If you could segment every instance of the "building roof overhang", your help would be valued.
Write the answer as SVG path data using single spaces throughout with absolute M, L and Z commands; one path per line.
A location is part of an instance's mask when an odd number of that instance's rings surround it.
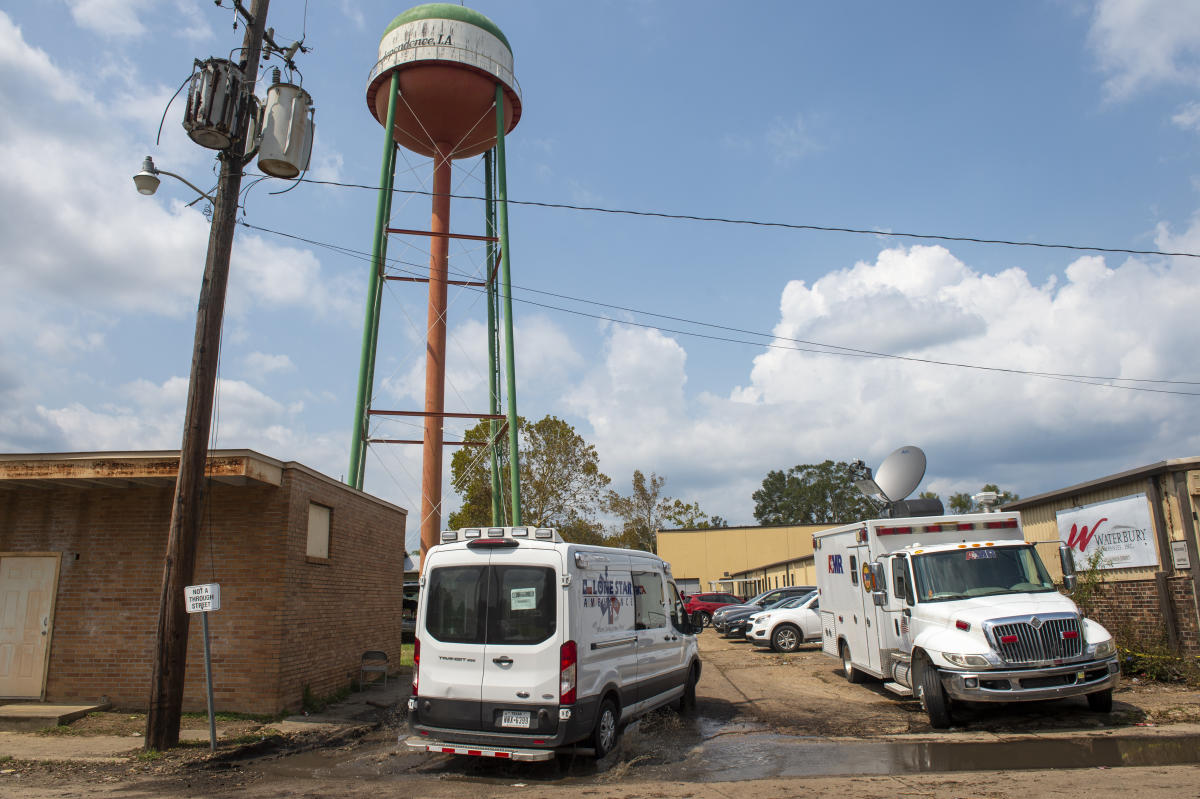
M 179 467 L 179 451 L 125 451 L 119 452 L 0 454 L 0 491 L 24 488 L 44 489 L 60 487 L 92 488 L 96 487 L 119 488 L 140 485 L 162 487 L 174 485 Z M 238 486 L 279 486 L 282 482 L 284 463 L 250 450 L 211 450 L 207 459 L 206 476 L 215 482 Z
M 1074 495 L 1108 488 L 1122 484 L 1166 474 L 1200 469 L 1200 456 L 1165 460 L 1119 473 L 1018 500 L 1004 505 L 1000 510 L 1009 511 L 1019 511 Z

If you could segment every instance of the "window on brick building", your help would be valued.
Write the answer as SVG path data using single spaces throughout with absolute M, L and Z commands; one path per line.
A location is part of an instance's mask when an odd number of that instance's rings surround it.
M 314 503 L 309 504 L 307 546 L 306 553 L 308 557 L 328 559 L 329 555 L 331 508 Z

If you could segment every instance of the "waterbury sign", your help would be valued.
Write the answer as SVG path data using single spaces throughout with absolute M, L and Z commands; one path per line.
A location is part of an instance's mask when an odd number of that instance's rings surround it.
M 1148 501 L 1144 493 L 1056 512 L 1059 539 L 1074 549 L 1077 566 L 1083 569 L 1096 551 L 1102 550 L 1098 567 L 1102 569 L 1153 567 L 1158 564 L 1158 560 Z

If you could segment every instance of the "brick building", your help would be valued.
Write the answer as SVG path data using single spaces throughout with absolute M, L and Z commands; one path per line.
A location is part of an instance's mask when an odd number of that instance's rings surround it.
M 1182 654 L 1200 655 L 1200 555 L 1197 550 L 1197 510 L 1200 493 L 1200 456 L 1163 461 L 1019 500 L 1003 507 L 1021 512 L 1027 539 L 1055 544 L 1070 537 L 1073 519 L 1090 520 L 1098 541 L 1118 526 L 1117 539 L 1139 537 L 1140 557 L 1124 559 L 1102 553 L 1099 560 L 1101 579 L 1087 612 L 1124 640 L 1152 641 L 1160 635 L 1169 648 Z M 1143 520 L 1133 524 L 1123 517 L 1131 507 Z M 1057 578 L 1057 558 L 1044 557 L 1048 566 Z M 1085 569 L 1087 565 L 1077 552 L 1077 569 Z
M 381 649 L 399 661 L 407 511 L 356 490 L 294 462 L 283 463 L 245 449 L 210 452 L 203 521 L 192 583 L 219 583 L 222 609 L 209 615 L 216 709 L 267 714 L 298 707 L 306 690 L 321 698 L 357 678 L 361 655 L 367 649 Z M 178 463 L 178 452 L 0 455 L 0 696 L 62 702 L 96 700 L 105 695 L 118 708 L 142 709 L 147 707 L 170 514 Z M 191 619 L 184 710 L 203 710 L 205 705 L 201 620 Z

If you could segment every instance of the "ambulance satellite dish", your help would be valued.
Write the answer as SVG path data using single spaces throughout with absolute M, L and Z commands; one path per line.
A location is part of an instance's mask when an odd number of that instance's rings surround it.
M 904 446 L 892 452 L 879 467 L 874 477 L 875 482 L 889 503 L 895 503 L 904 500 L 917 488 L 924 476 L 926 468 L 926 456 L 920 448 L 915 446 Z

